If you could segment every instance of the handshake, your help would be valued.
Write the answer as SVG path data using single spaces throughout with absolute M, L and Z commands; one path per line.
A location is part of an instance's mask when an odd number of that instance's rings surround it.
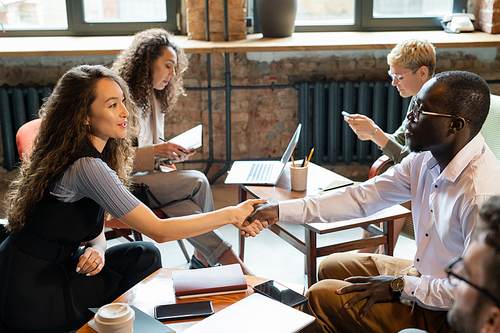
M 255 237 L 262 230 L 275 223 L 279 220 L 279 207 L 277 203 L 266 203 L 266 199 L 257 199 L 255 200 L 248 200 L 235 207 L 242 214 L 237 217 L 237 222 L 233 223 L 234 226 L 241 230 L 242 234 L 247 237 Z

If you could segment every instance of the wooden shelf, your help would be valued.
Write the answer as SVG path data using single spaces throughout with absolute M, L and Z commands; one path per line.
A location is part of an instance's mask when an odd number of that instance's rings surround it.
M 246 40 L 222 42 L 212 42 L 188 40 L 186 36 L 175 36 L 175 41 L 184 48 L 185 52 L 193 54 L 206 53 L 263 52 L 294 51 L 354 50 L 385 49 L 392 49 L 399 41 L 414 37 L 427 39 L 437 48 L 492 47 L 500 47 L 500 36 L 481 32 L 450 34 L 440 31 L 406 31 L 402 32 L 341 32 L 319 33 L 296 33 L 286 38 L 263 38 L 261 34 L 248 35 Z M 132 36 L 92 37 L 6 37 L 0 38 L 0 57 L 63 56 L 108 55 L 116 55 L 128 46 L 132 41 Z

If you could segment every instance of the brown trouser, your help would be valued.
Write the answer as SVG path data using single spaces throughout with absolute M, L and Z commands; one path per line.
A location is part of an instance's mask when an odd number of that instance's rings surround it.
M 388 275 L 394 276 L 403 275 L 420 276 L 414 268 L 401 272 L 404 269 L 412 265 L 413 261 L 383 255 L 355 253 L 340 253 L 330 255 L 321 262 L 318 271 L 319 282 L 313 285 L 308 291 L 307 295 L 309 300 L 302 310 L 316 317 L 314 332 L 329 332 L 344 333 L 353 332 L 396 333 L 406 328 L 418 328 L 433 333 L 453 332 L 446 320 L 447 311 L 433 311 L 421 308 L 417 305 L 405 305 L 398 302 L 377 303 L 371 307 L 363 319 L 359 319 L 358 313 L 366 301 L 365 299 L 349 309 L 342 308 L 344 304 L 356 294 L 352 293 L 341 295 L 337 295 L 336 290 L 348 284 L 342 280 L 351 276 L 365 276 Z

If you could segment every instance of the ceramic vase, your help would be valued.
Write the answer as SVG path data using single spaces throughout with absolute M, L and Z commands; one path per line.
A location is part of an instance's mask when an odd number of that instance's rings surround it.
M 297 9 L 297 0 L 256 0 L 256 7 L 261 29 L 264 37 L 278 38 L 291 36 L 294 31 L 294 26 Z

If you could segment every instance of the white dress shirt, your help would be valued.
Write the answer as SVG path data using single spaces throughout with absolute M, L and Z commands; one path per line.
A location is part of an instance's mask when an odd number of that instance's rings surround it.
M 417 250 L 414 260 L 414 266 L 422 274 L 421 278 L 405 276 L 405 287 L 402 297 L 416 302 L 422 307 L 433 310 L 446 310 L 450 308 L 453 296 L 444 268 L 451 259 L 461 256 L 470 241 L 471 232 L 478 218 L 478 211 L 490 197 L 500 193 L 500 164 L 484 141 L 482 135 L 478 134 L 459 152 L 442 172 L 437 162 L 430 152 L 412 153 L 392 169 L 355 187 L 350 187 L 328 194 L 287 201 L 279 202 L 279 217 L 281 221 L 300 223 L 317 222 L 335 222 L 357 217 L 370 215 L 384 208 L 411 200 Z

